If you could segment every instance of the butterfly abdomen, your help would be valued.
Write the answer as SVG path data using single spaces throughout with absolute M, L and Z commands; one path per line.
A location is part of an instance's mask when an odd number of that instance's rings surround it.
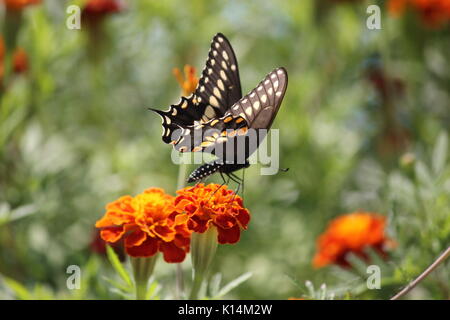
M 222 174 L 228 175 L 233 172 L 244 168 L 248 168 L 250 165 L 248 161 L 242 164 L 236 164 L 232 163 L 228 164 L 215 160 L 201 166 L 194 171 L 190 174 L 187 182 L 189 183 L 201 180 L 217 172 L 224 173 Z
M 191 173 L 188 178 L 188 183 L 198 181 L 213 174 L 221 169 L 224 165 L 223 163 L 220 163 L 216 161 L 212 161 L 201 166 Z

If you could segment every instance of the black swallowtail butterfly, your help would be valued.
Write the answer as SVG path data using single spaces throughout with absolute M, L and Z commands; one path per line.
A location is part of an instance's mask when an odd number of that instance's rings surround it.
M 288 79 L 286 70 L 281 67 L 272 71 L 261 81 L 257 87 L 242 97 L 238 66 L 234 52 L 227 38 L 219 32 L 213 39 L 206 64 L 196 89 L 189 97 L 182 97 L 179 103 L 172 106 L 166 111 L 151 109 L 162 117 L 163 134 L 162 138 L 165 143 L 172 144 L 177 151 L 184 152 L 207 152 L 216 155 L 219 159 L 202 165 L 189 175 L 188 182 L 198 181 L 216 172 L 226 175 L 236 181 L 233 172 L 249 166 L 248 158 L 258 147 L 272 123 L 279 109 L 287 87 Z

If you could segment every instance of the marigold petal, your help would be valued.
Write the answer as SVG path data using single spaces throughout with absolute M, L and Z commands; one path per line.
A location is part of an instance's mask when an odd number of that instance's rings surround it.
M 177 246 L 176 246 L 174 242 L 162 242 L 160 245 L 160 250 L 163 254 L 164 258 L 165 261 L 169 263 L 178 263 L 182 262 L 185 258 L 186 254 L 186 251 L 181 248 Z
M 231 228 L 236 225 L 236 221 L 235 218 L 230 215 L 224 214 L 220 214 L 222 215 L 218 215 L 214 221 L 216 225 L 220 226 L 222 228 L 227 229 Z
M 106 215 L 101 218 L 101 219 L 96 222 L 95 227 L 98 228 L 109 227 L 114 225 L 113 221 L 112 221 L 108 215 Z
M 210 220 L 203 220 L 196 216 L 194 216 L 188 221 L 187 225 L 189 229 L 195 232 L 202 233 L 204 233 L 208 228 L 209 224 L 208 224 Z
M 127 196 L 123 196 L 116 200 L 112 202 L 107 204 L 106 207 L 107 210 L 114 210 L 126 212 L 131 213 L 135 212 L 135 210 L 133 206 L 132 207 L 133 201 L 133 197 L 126 195 Z
M 121 212 L 107 212 L 106 215 L 111 222 L 115 225 L 119 225 L 126 224 L 134 222 L 135 218 L 133 215 L 120 213 Z
M 152 256 L 157 253 L 158 249 L 158 242 L 155 238 L 149 237 L 147 237 L 147 238 L 142 244 L 138 246 L 126 247 L 126 250 L 127 254 L 133 257 L 148 257 Z
M 227 229 L 220 228 L 222 227 L 217 227 L 218 233 L 218 242 L 221 244 L 233 244 L 238 242 L 240 238 L 240 230 L 239 226 L 236 225 L 232 227 Z
M 184 248 L 186 248 L 188 252 L 189 251 L 190 243 L 190 233 L 186 236 L 179 234 L 176 235 L 174 240 L 174 244 L 179 247 Z
M 100 234 L 102 239 L 108 242 L 113 242 L 113 243 L 117 241 L 122 237 L 125 232 L 124 228 L 121 226 L 113 226 L 111 227 L 106 227 L 101 230 Z
M 186 224 L 189 219 L 189 216 L 186 214 L 178 214 L 179 215 L 176 215 L 175 219 L 175 223 L 176 227 L 177 225 L 181 225 Z
M 173 240 L 175 236 L 175 229 L 171 228 L 168 226 L 166 226 L 156 225 L 154 229 L 153 228 L 153 233 L 166 242 L 169 242 Z
M 147 238 L 147 234 L 141 230 L 140 229 L 136 229 L 128 234 L 125 239 L 125 246 L 127 247 L 138 246 L 142 244 Z
M 248 210 L 246 209 L 240 209 L 238 214 L 236 217 L 236 218 L 239 222 L 241 226 L 245 229 L 246 229 L 248 224 L 250 221 L 250 215 Z

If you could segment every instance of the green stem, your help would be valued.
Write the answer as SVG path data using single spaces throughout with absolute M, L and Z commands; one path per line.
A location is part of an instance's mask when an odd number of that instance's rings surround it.
M 147 285 L 141 284 L 136 284 L 136 300 L 146 300 Z
M 191 243 L 192 251 L 191 255 L 193 270 L 193 283 L 190 294 L 189 298 L 193 300 L 198 298 L 198 294 L 204 280 L 207 275 L 210 266 L 216 251 L 217 247 L 217 230 L 214 226 L 210 226 L 208 230 L 203 233 L 192 233 Z
M 194 271 L 194 277 L 192 286 L 189 298 L 190 300 L 194 300 L 198 299 L 198 294 L 202 285 L 203 281 L 203 274 Z
M 131 258 L 131 261 L 133 269 L 133 273 L 135 284 L 136 300 L 145 300 L 146 298 L 147 289 L 148 281 L 152 274 L 154 269 L 158 254 L 148 258 Z
M 176 267 L 176 293 L 175 295 L 178 300 L 182 295 L 183 297 L 184 287 L 184 278 L 181 263 L 178 263 Z M 185 185 L 188 165 L 187 165 L 184 160 L 179 166 L 178 176 L 177 181 L 177 190 L 182 189 Z M 186 155 L 182 155 L 183 158 Z

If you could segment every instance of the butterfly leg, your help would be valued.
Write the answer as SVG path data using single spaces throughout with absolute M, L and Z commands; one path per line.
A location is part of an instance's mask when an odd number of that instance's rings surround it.
M 219 172 L 220 176 L 222 179 L 222 183 L 223 181 L 222 185 L 226 183 L 226 180 L 222 172 L 220 170 Z M 229 182 L 229 179 L 228 180 Z
M 231 203 L 233 202 L 235 197 L 238 193 L 240 189 L 242 184 L 243 184 L 243 179 L 242 179 L 234 174 L 232 173 L 227 173 L 226 175 L 232 180 L 238 184 L 237 188 L 235 190 L 232 198 L 230 202 Z
M 241 178 L 238 177 L 232 173 L 228 173 L 226 174 L 228 178 L 235 182 L 236 182 L 239 186 L 242 182 Z
M 223 185 L 228 184 L 228 183 L 230 179 L 229 177 L 227 181 L 225 178 L 226 177 L 224 177 L 222 172 L 219 172 L 220 175 L 222 179 L 222 183 L 211 195 L 209 199 L 211 199 L 212 196 L 215 195 L 216 192 L 220 190 Z
M 229 203 L 230 205 L 233 202 L 236 196 L 236 194 L 237 196 L 242 185 L 242 183 L 238 183 L 238 185 L 237 187 L 234 191 L 234 193 Z

